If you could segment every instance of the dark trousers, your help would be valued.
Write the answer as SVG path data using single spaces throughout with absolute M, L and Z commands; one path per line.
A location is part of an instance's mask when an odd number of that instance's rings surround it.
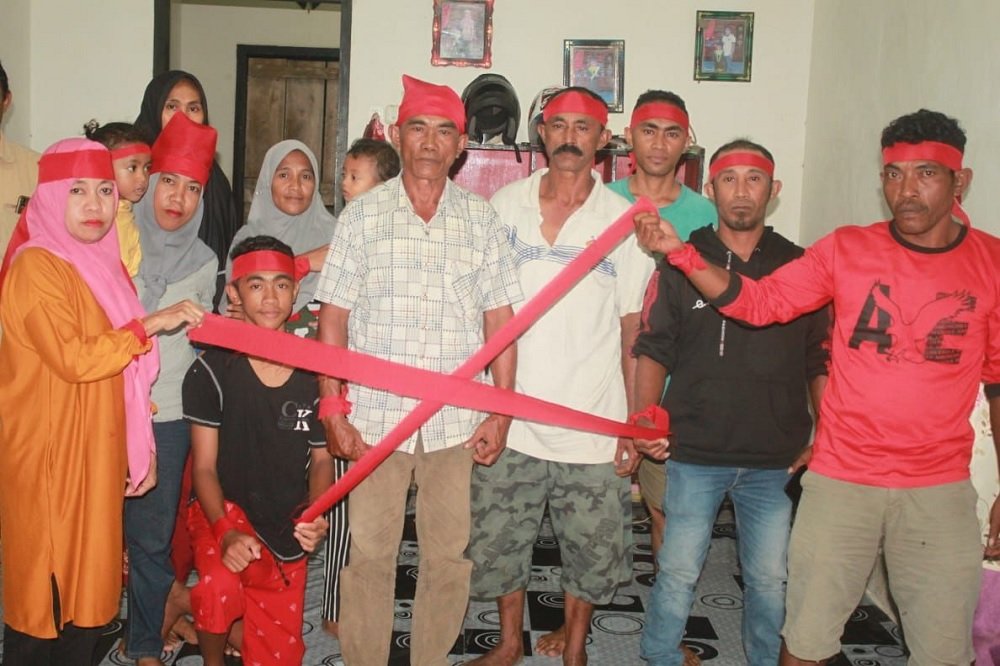
M 3 662 L 4 666 L 92 666 L 95 648 L 104 628 L 81 628 L 67 623 L 57 638 L 51 639 L 38 638 L 17 631 L 5 624 L 4 631 Z

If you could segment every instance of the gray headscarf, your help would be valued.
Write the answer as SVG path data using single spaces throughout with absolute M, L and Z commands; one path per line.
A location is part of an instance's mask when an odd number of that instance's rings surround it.
M 160 308 L 159 302 L 168 286 L 186 277 L 214 259 L 216 255 L 198 236 L 205 206 L 201 198 L 192 219 L 179 229 L 170 232 L 163 229 L 156 223 L 153 202 L 156 187 L 162 174 L 156 173 L 150 176 L 147 194 L 133 207 L 139 232 L 142 257 L 137 277 L 142 279 L 145 288 L 141 295 L 142 304 L 147 312 L 153 312 Z
M 303 142 L 295 140 L 283 140 L 270 148 L 265 155 L 257 182 L 246 225 L 236 233 L 230 250 L 243 240 L 252 236 L 266 235 L 274 237 L 290 246 L 293 252 L 297 255 L 330 243 L 336 219 L 327 211 L 320 194 L 318 181 L 310 205 L 303 213 L 293 216 L 280 211 L 275 204 L 271 192 L 271 186 L 276 171 L 282 160 L 290 153 L 298 149 L 307 156 L 318 180 L 319 172 L 316 156 Z M 320 273 L 312 272 L 301 280 L 299 293 L 294 306 L 294 312 L 300 311 L 313 297 L 318 286 Z M 227 283 L 232 273 L 232 258 L 227 258 L 226 273 Z M 223 310 L 227 301 L 225 296 L 219 311 Z

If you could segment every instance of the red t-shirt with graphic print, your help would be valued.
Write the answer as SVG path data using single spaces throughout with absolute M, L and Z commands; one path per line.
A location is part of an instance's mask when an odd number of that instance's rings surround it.
M 819 241 L 802 256 L 759 281 L 735 277 L 727 291 L 714 301 L 724 314 L 756 325 L 789 320 L 833 301 L 834 321 L 829 382 L 823 397 L 810 469 L 839 480 L 881 487 L 902 488 L 938 485 L 968 478 L 973 435 L 968 419 L 981 381 L 986 383 L 988 397 L 1000 396 L 1000 239 L 966 226 L 947 248 L 925 249 L 905 242 L 887 221 L 864 227 L 842 227 Z

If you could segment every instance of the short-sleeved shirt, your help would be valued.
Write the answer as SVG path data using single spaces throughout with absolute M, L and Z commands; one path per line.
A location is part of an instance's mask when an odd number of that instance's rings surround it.
M 311 447 L 325 447 L 325 433 L 316 416 L 318 385 L 316 375 L 296 369 L 281 387 L 269 387 L 261 383 L 246 356 L 227 351 L 213 349 L 207 351 L 192 364 L 183 383 L 184 417 L 192 423 L 218 429 L 217 473 L 224 497 L 243 508 L 261 541 L 282 561 L 302 557 L 303 551 L 293 535 L 293 519 L 305 506 L 308 500 L 307 472 Z
M 708 225 L 715 225 L 717 221 L 717 213 L 714 203 L 682 184 L 680 193 L 675 201 L 658 209 L 660 217 L 669 221 L 676 231 L 681 240 L 687 241 L 693 231 Z M 636 198 L 629 189 L 629 177 L 606 184 L 608 188 L 622 196 L 631 203 L 635 202 Z
M 518 392 L 619 421 L 627 419 L 627 404 L 621 364 L 621 316 L 641 312 L 645 287 L 655 267 L 653 259 L 642 251 L 631 234 L 547 311 L 519 340 L 516 382 Z M 543 169 L 498 191 L 491 201 L 502 219 L 526 299 L 533 296 L 630 207 L 627 201 L 604 186 L 595 172 L 595 184 L 584 203 L 567 219 L 552 246 L 542 237 L 539 192 L 541 178 L 549 170 Z M 612 462 L 616 447 L 616 438 L 515 419 L 508 436 L 508 446 L 533 457 L 560 462 L 592 464 Z
M 5 251 L 18 220 L 17 204 L 19 197 L 31 197 L 37 184 L 39 154 L 10 141 L 0 131 L 0 257 Z
M 483 199 L 447 181 L 435 216 L 426 224 L 415 212 L 399 176 L 364 194 L 343 211 L 324 266 L 316 299 L 351 311 L 348 326 L 348 348 L 437 373 L 451 373 L 484 344 L 483 313 L 521 301 L 521 294 L 509 247 L 494 209 Z M 376 444 L 415 407 L 418 401 L 360 385 L 350 387 L 354 406 L 350 419 L 367 443 Z M 467 440 L 483 417 L 482 413 L 446 405 L 421 427 L 423 449 L 428 452 L 456 446 Z M 416 434 L 402 444 L 399 450 L 413 453 L 416 443 Z

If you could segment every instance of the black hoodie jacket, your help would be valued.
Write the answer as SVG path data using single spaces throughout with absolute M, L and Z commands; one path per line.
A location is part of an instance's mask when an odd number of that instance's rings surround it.
M 649 357 L 667 368 L 670 380 L 662 402 L 671 419 L 670 459 L 691 464 L 757 468 L 781 468 L 789 465 L 809 440 L 812 424 L 808 406 L 808 381 L 827 372 L 829 318 L 825 308 L 785 324 L 756 328 L 721 316 L 677 269 L 662 261 L 653 277 L 657 290 L 647 293 L 640 334 L 632 353 Z M 689 239 L 706 261 L 757 280 L 803 254 L 803 250 L 768 227 L 747 263 L 725 247 L 711 226 L 695 230 Z

